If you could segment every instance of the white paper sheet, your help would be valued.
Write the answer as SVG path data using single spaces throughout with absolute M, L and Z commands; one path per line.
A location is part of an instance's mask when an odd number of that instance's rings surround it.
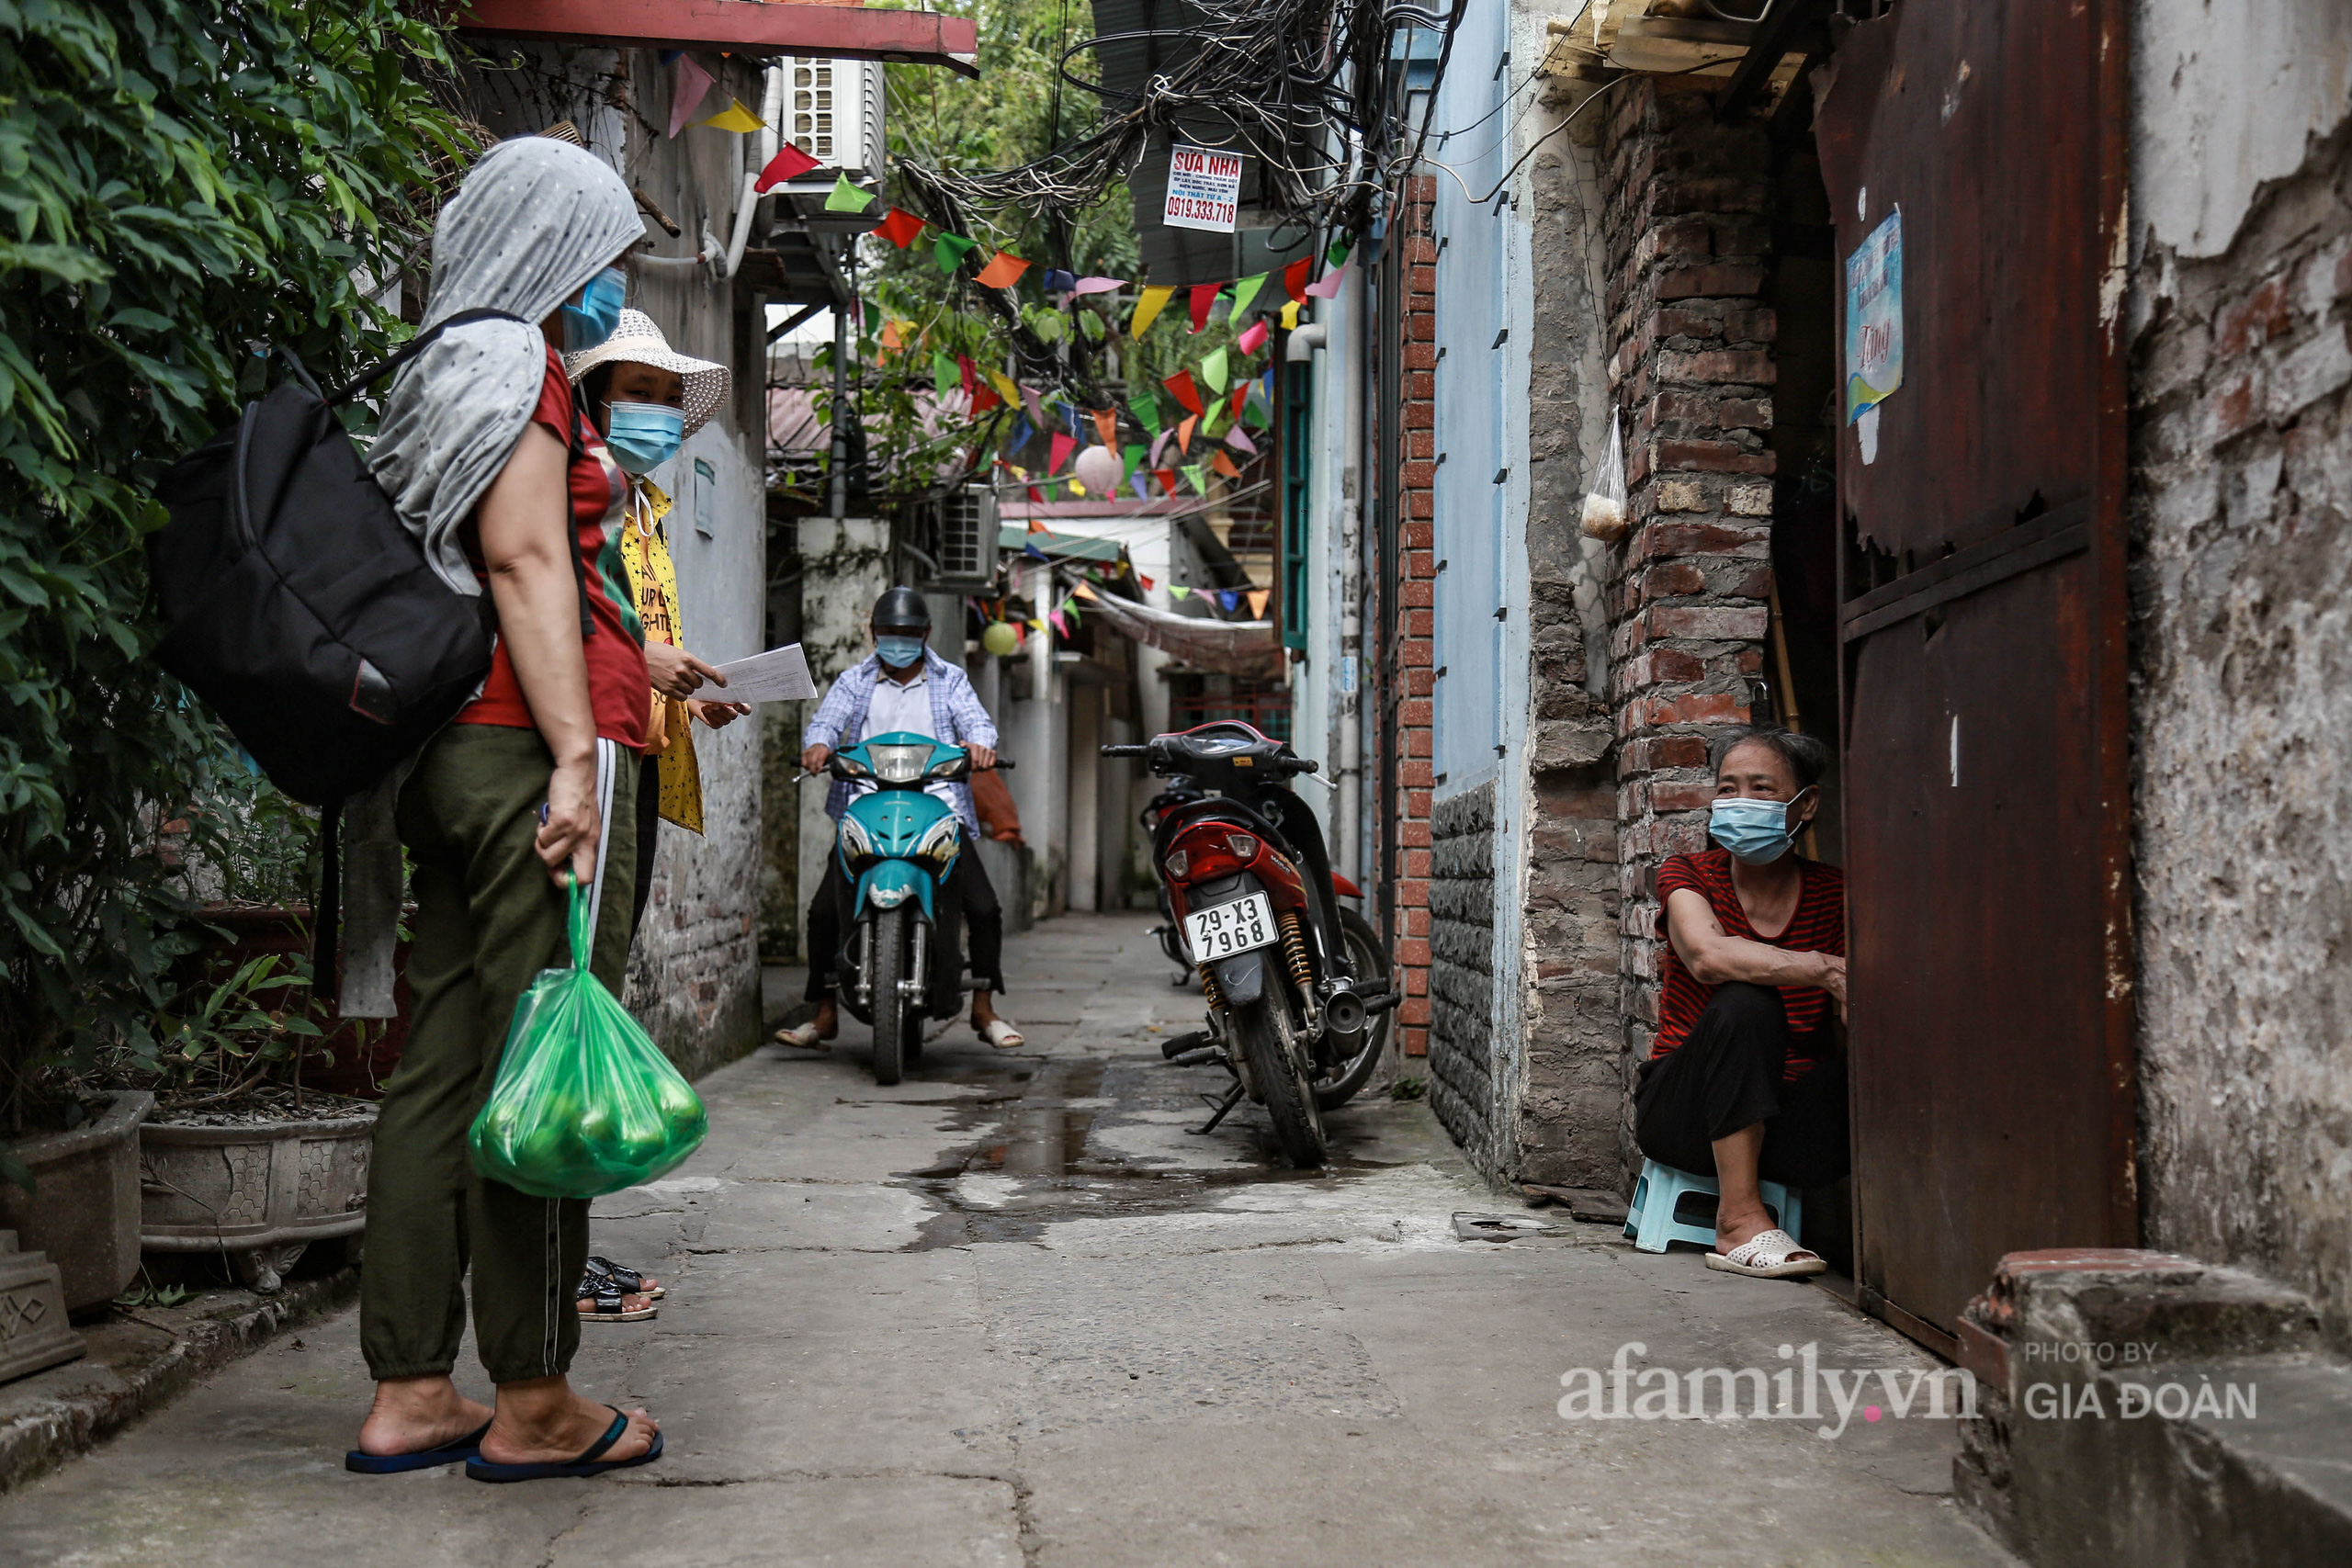
M 706 680 L 691 695 L 707 701 L 757 703 L 808 699 L 818 695 L 800 645 L 795 643 L 717 667 L 728 678 L 725 687 Z

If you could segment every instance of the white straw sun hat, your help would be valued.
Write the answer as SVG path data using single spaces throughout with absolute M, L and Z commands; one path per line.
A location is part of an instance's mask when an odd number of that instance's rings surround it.
M 567 376 L 575 386 L 597 366 L 618 362 L 644 363 L 680 375 L 684 384 L 683 412 L 685 435 L 692 436 L 727 400 L 731 377 L 727 366 L 682 355 L 671 350 L 660 328 L 641 310 L 624 309 L 613 335 L 595 347 L 563 356 Z

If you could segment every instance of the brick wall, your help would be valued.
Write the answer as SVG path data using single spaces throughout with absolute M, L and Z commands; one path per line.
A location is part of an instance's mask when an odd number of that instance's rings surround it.
M 1430 940 L 1428 1049 L 1432 1108 L 1453 1138 L 1479 1168 L 1492 1169 L 1497 1162 L 1494 1016 L 1496 975 L 1495 784 L 1491 782 L 1437 805 L 1431 819 L 1428 893 Z
M 1429 1054 L 1430 931 L 1429 903 L 1433 776 L 1433 604 L 1435 580 L 1432 494 L 1435 461 L 1434 343 L 1433 289 L 1437 243 L 1431 231 L 1434 175 L 1409 179 L 1394 237 L 1403 277 L 1402 471 L 1393 479 L 1399 500 L 1396 634 L 1387 650 L 1383 689 L 1396 710 L 1396 800 L 1385 803 L 1396 869 L 1395 955 L 1407 992 L 1398 1012 L 1402 1050 L 1409 1057 Z
M 2346 820 L 2352 820 L 2352 746 L 2344 718 L 2352 660 L 2352 120 L 2312 142 L 2303 168 L 2264 187 L 2232 233 L 2225 216 L 2202 257 L 2163 243 L 2154 224 L 2132 280 L 2132 547 L 2134 806 L 2143 1208 L 2148 1245 L 2264 1269 L 2310 1291 L 2338 1343 L 2352 1343 L 2352 1062 L 2343 1044 L 2352 1015 L 2345 985 Z M 2201 203 L 2215 184 L 2189 156 L 2135 170 L 2135 211 L 2143 175 Z
M 1668 855 L 1704 847 L 1709 735 L 1747 720 L 1768 616 L 1773 456 L 1765 444 L 1772 415 L 1774 312 L 1760 299 L 1770 265 L 1771 187 L 1768 139 L 1757 124 L 1718 125 L 1707 89 L 1665 78 L 1629 86 L 1600 139 L 1610 380 L 1624 427 L 1633 533 L 1612 555 L 1609 596 L 1616 728 L 1623 1029 L 1629 1052 L 1645 1055 L 1656 1023 L 1659 967 L 1654 872 Z

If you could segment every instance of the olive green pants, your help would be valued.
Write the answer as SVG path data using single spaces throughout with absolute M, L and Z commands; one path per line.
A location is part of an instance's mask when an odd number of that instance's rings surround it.
M 536 731 L 485 725 L 451 725 L 427 747 L 400 792 L 397 824 L 412 862 L 413 941 L 406 973 L 414 1005 L 401 1063 L 388 1081 L 374 1138 L 361 1297 L 361 1347 L 377 1380 L 449 1373 L 460 1348 L 466 1306 L 463 1280 L 470 1262 L 477 1353 L 494 1383 L 564 1373 L 576 1349 L 580 1329 L 573 1294 L 588 1253 L 588 1202 L 535 1198 L 474 1173 L 466 1134 L 491 1090 L 517 998 L 542 967 L 569 964 L 566 892 L 554 885 L 534 845 L 552 762 Z M 592 971 L 617 994 L 626 970 L 636 872 L 636 754 L 599 741 L 599 801 L 604 827 Z

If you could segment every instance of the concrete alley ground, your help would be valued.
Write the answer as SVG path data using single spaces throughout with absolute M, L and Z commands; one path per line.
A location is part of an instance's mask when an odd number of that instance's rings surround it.
M 1852 1417 L 1833 1440 L 1815 1420 L 1565 1420 L 1556 1409 L 1570 1368 L 1606 1369 L 1629 1340 L 1634 1367 L 1787 1369 L 1779 1347 L 1817 1344 L 1821 1366 L 1908 1374 L 1933 1362 L 1816 1287 L 1712 1274 L 1693 1251 L 1641 1255 L 1611 1228 L 1554 1219 L 1561 1233 L 1498 1245 L 1457 1236 L 1457 1213 L 1532 1214 L 1468 1177 L 1424 1105 L 1385 1098 L 1337 1113 L 1329 1173 L 1278 1172 L 1247 1107 L 1208 1138 L 1189 1134 L 1221 1072 L 1163 1066 L 1159 1040 L 1198 1024 L 1197 997 L 1175 988 L 1139 915 L 1053 920 L 1010 942 L 1011 1011 L 1030 1034 L 1023 1054 L 992 1054 L 958 1025 L 893 1089 L 873 1085 L 854 1023 L 830 1057 L 766 1049 L 705 1079 L 712 1136 L 680 1173 L 598 1204 L 595 1249 L 657 1271 L 671 1292 L 654 1323 L 587 1325 L 574 1380 L 594 1395 L 650 1407 L 667 1436 L 660 1463 L 596 1481 L 485 1487 L 452 1468 L 381 1479 L 340 1468 L 368 1394 L 353 1310 L 236 1364 L 126 1436 L 0 1504 L 0 1561 L 10 1564 L 342 1565 L 1044 1565 L 1096 1568 L 1167 1564 L 1993 1564 L 2009 1562 L 1948 1500 L 1953 1421 Z M 459 1383 L 486 1398 L 479 1367 L 464 1360 Z

